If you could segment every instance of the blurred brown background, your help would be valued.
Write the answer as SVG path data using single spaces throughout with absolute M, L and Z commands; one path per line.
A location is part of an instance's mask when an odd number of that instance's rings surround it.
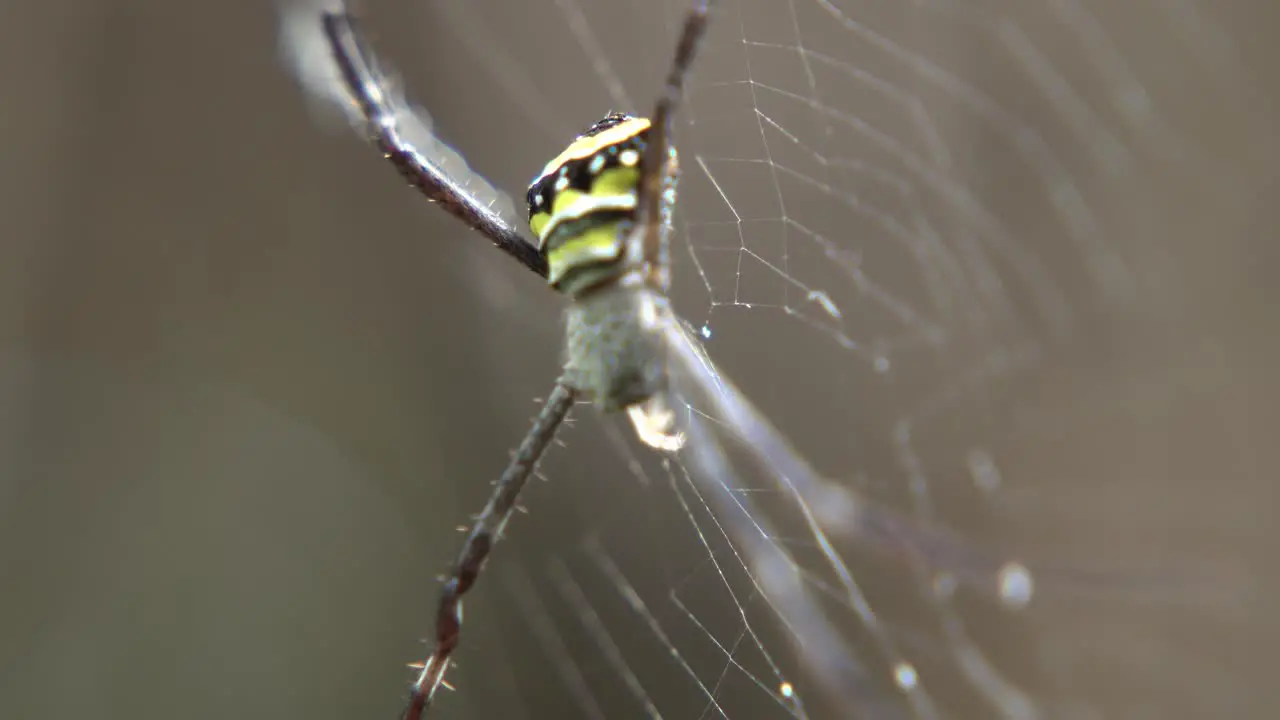
M 532 278 L 415 197 L 350 133 L 324 131 L 279 63 L 271 4 L 79 0 L 71 3 L 4 3 L 0 23 L 0 686 L 0 718 L 106 717 L 391 718 L 398 707 L 439 573 L 456 549 L 454 527 L 476 508 L 556 371 L 558 301 Z M 1130 160 L 1129 172 L 1108 177 L 1050 114 L 1065 107 L 1028 92 L 1028 80 L 982 51 L 995 26 L 955 24 L 956 35 L 911 30 L 911 12 L 847 2 L 841 8 L 905 47 L 950 54 L 949 70 L 990 93 L 1054 146 L 1098 213 L 1090 236 L 1134 271 L 1117 299 L 1063 258 L 1062 218 L 1025 202 L 1020 180 L 989 178 L 978 194 L 1050 268 L 1075 318 L 1071 331 L 1041 344 L 1029 368 L 985 381 L 915 440 L 923 457 L 977 432 L 1012 487 L 1001 513 L 1007 543 L 1059 561 L 1112 568 L 1185 567 L 1229 586 L 1111 588 L 1079 583 L 1020 622 L 975 621 L 975 640 L 1005 664 L 1038 663 L 1027 683 L 1053 717 L 1271 717 L 1276 708 L 1274 570 L 1277 447 L 1276 220 L 1276 6 L 1261 0 L 1210 8 L 1215 25 L 1201 24 L 1189 2 L 1158 12 L 1154 3 L 1093 4 L 1091 18 L 1124 52 L 1176 137 L 1148 136 L 1104 113 Z M 610 100 L 552 2 L 420 3 L 366 3 L 378 45 L 455 146 L 499 187 L 516 189 Z M 548 580 L 546 558 L 576 554 L 589 530 L 611 528 L 609 552 L 624 568 L 665 524 L 639 521 L 609 503 L 665 489 L 640 489 L 590 412 L 553 459 L 476 600 L 443 717 L 576 717 L 583 714 L 518 611 L 539 613 L 516 589 Z M 1070 4 L 1020 3 L 1015 20 L 1070 86 L 1097 103 L 1123 83 L 1090 61 L 1103 57 Z M 631 2 L 588 9 L 587 18 L 635 98 L 644 101 L 665 60 L 678 2 L 649 25 Z M 816 437 L 834 422 L 759 379 L 788 369 L 727 316 L 713 353 L 740 373 L 789 435 Z M 701 700 L 662 689 L 687 677 L 637 666 L 664 717 L 714 717 Z M 610 718 L 645 715 L 589 650 L 574 649 Z M 1001 161 L 959 120 L 943 140 L 976 169 Z M 854 412 L 887 443 L 880 396 Z M 989 533 L 963 503 L 942 510 L 957 527 Z M 1037 341 L 1052 335 L 1034 312 L 1018 332 Z M 882 448 L 885 466 L 858 465 L 891 481 L 903 473 Z M 731 717 L 781 717 L 778 707 L 735 708 Z M 947 716 L 984 717 L 980 704 L 958 701 Z M 896 80 L 869 48 L 866 67 Z

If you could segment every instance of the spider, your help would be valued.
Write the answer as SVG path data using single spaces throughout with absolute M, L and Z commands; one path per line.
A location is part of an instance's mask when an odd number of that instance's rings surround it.
M 684 84 L 708 28 L 713 0 L 698 0 L 686 15 L 664 85 L 648 119 L 614 111 L 590 126 L 546 165 L 527 188 L 529 226 L 537 245 L 465 187 L 440 164 L 409 142 L 397 126 L 404 110 L 388 92 L 373 55 L 366 48 L 355 27 L 357 21 L 340 5 L 318 11 L 325 54 L 336 67 L 336 77 L 324 82 L 339 87 L 348 111 L 352 111 L 372 142 L 410 184 L 570 299 L 565 311 L 565 366 L 528 431 L 496 483 L 445 578 L 435 611 L 434 647 L 413 684 L 403 718 L 420 718 L 441 686 L 452 655 L 461 640 L 463 596 L 475 585 L 531 474 L 577 400 L 590 400 L 603 412 L 626 412 L 641 441 L 665 453 L 683 450 L 695 472 L 718 479 L 732 476 L 718 447 L 693 416 L 678 430 L 670 400 L 669 361 L 684 369 L 711 409 L 760 464 L 794 495 L 812 518 L 816 537 L 830 531 L 941 568 L 956 582 L 997 592 L 1007 603 L 1024 604 L 1029 599 L 1031 577 L 1015 562 L 1006 564 L 967 545 L 944 529 L 928 528 L 824 480 L 729 381 L 717 373 L 673 313 L 666 298 L 670 280 L 669 234 L 679 174 L 672 125 Z M 841 693 L 860 685 L 860 667 L 790 572 L 761 572 L 758 577 L 819 671 L 835 668 L 823 682 Z M 745 546 L 744 555 L 761 568 L 778 554 L 768 541 L 768 521 L 752 513 L 740 497 L 732 500 L 739 512 L 725 522 Z M 901 654 L 885 636 L 881 650 L 893 657 Z M 305 85 L 311 61 L 299 63 Z M 335 86 L 311 90 L 332 95 Z M 314 16 L 299 24 L 314 28 Z M 833 551 L 828 560 L 843 563 Z
M 368 122 L 373 141 L 407 181 L 567 296 L 564 370 L 466 537 L 452 569 L 444 581 L 436 612 L 435 647 L 412 687 L 404 718 L 420 717 L 443 682 L 446 666 L 460 639 L 463 597 L 476 582 L 526 483 L 562 423 L 578 399 L 590 399 L 602 412 L 626 411 L 642 441 L 662 450 L 676 450 L 684 443 L 666 399 L 668 384 L 660 329 L 670 321 L 666 295 L 669 284 L 669 236 L 678 170 L 677 154 L 671 143 L 671 124 L 681 98 L 682 86 L 707 29 L 711 0 L 700 0 L 687 14 L 667 79 L 649 119 L 613 111 L 586 129 L 532 181 L 527 192 L 529 227 L 539 240 L 536 249 L 498 217 L 477 204 L 397 132 L 395 114 L 379 84 L 375 62 L 356 33 L 353 18 L 343 11 L 322 13 L 323 30 L 345 86 Z

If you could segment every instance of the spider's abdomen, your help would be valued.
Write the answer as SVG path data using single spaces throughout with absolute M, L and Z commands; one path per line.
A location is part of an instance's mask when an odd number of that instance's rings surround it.
M 564 381 L 585 394 L 604 412 L 615 412 L 644 402 L 667 389 L 666 355 L 661 344 L 661 337 L 655 330 L 667 312 L 667 299 L 646 288 L 605 285 L 585 298 L 569 305 L 565 312 L 566 334 Z
M 642 159 L 650 123 L 646 119 L 615 113 L 596 123 L 546 166 L 530 186 L 528 196 L 531 229 L 539 240 L 539 249 L 548 259 L 550 285 L 575 297 L 618 278 L 622 273 L 627 231 L 634 223 Z

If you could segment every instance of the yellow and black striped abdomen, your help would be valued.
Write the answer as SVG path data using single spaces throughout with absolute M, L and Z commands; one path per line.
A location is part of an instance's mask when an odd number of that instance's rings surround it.
M 623 271 L 626 232 L 634 222 L 641 161 L 650 124 L 648 120 L 615 113 L 594 124 L 545 167 L 529 187 L 528 196 L 531 229 L 539 240 L 539 247 L 548 259 L 549 281 L 554 287 L 574 297 L 617 278 Z

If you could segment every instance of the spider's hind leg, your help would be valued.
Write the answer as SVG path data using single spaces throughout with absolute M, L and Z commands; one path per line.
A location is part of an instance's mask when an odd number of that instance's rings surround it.
M 492 549 L 499 539 L 515 508 L 521 492 L 577 400 L 578 392 L 575 388 L 557 383 L 500 477 L 489 500 L 469 531 L 452 569 L 446 577 L 437 602 L 434 649 L 411 688 L 409 701 L 402 715 L 403 720 L 418 720 L 429 705 L 443 682 L 450 658 L 461 638 L 463 615 L 462 610 L 463 598 L 479 578 Z

